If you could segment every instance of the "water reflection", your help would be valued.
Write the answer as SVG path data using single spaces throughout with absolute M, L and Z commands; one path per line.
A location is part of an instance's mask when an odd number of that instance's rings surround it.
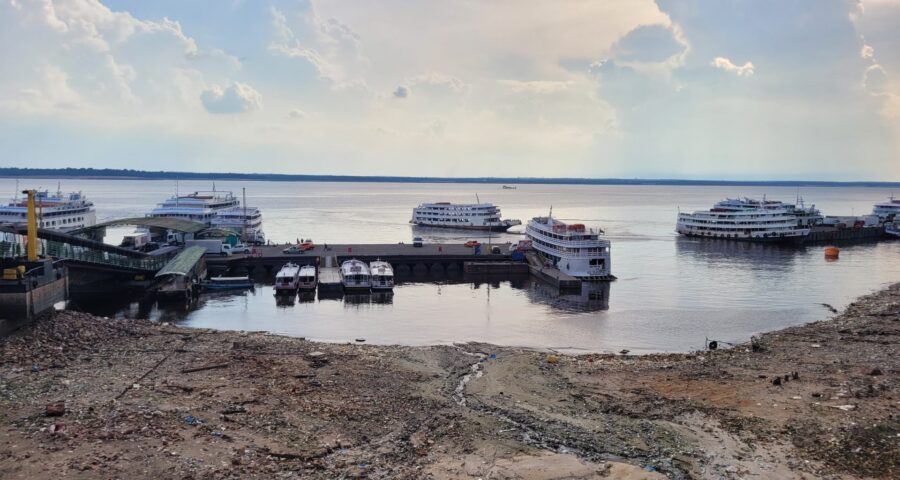
M 609 310 L 611 282 L 584 282 L 580 291 L 562 291 L 554 286 L 538 281 L 527 282 L 525 290 L 526 294 L 531 302 L 548 305 L 557 310 L 573 313 L 591 312 Z
M 295 294 L 289 294 L 282 292 L 276 292 L 274 296 L 275 298 L 276 306 L 280 308 L 285 308 L 292 307 L 295 305 L 297 297 Z
M 769 271 L 789 272 L 794 269 L 797 255 L 805 251 L 804 247 L 773 244 L 742 242 L 717 239 L 702 239 L 678 237 L 675 242 L 676 252 L 679 259 L 684 259 L 703 263 L 706 267 L 731 269 L 739 268 L 763 269 Z

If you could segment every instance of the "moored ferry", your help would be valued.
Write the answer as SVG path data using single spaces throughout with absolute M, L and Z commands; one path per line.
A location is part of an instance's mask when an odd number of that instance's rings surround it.
M 371 287 L 371 276 L 369 268 L 366 263 L 356 259 L 353 259 L 342 262 L 340 270 L 341 282 L 345 290 L 369 290 Z
M 800 207 L 778 201 L 743 199 L 726 199 L 716 203 L 709 211 L 696 211 L 692 213 L 679 213 L 676 228 L 677 233 L 687 236 L 763 242 L 802 242 L 809 234 L 811 226 L 821 223 L 821 216 L 814 206 L 810 208 Z
M 299 286 L 299 279 L 300 267 L 296 264 L 289 262 L 282 266 L 278 273 L 276 275 L 274 288 L 277 293 L 292 293 L 296 292 Z
M 392 267 L 390 263 L 379 260 L 370 263 L 371 283 L 371 288 L 374 290 L 389 290 L 393 289 L 394 283 L 394 275 Z
M 542 257 L 564 273 L 582 280 L 606 280 L 614 278 L 611 273 L 611 245 L 608 240 L 601 238 L 602 230 L 587 229 L 584 224 L 567 224 L 548 216 L 534 218 L 528 222 L 525 233 L 533 248 Z
M 453 228 L 459 229 L 503 232 L 516 225 L 521 225 L 521 220 L 501 219 L 500 208 L 490 203 L 458 204 L 447 202 L 437 202 L 435 203 L 424 203 L 413 209 L 411 223 L 422 226 Z
M 873 215 L 878 215 L 883 221 L 889 218 L 893 215 L 893 219 L 900 219 L 900 198 L 896 198 L 892 195 L 887 202 L 876 203 L 873 208 Z
M 310 265 L 306 265 L 299 268 L 299 283 L 298 285 L 299 289 L 304 291 L 315 290 L 317 285 L 317 275 L 316 268 Z
M 183 195 L 177 194 L 167 199 L 151 211 L 147 216 L 154 217 L 174 217 L 201 223 L 210 227 L 226 229 L 239 233 L 247 243 L 260 244 L 265 243 L 265 237 L 262 228 L 262 215 L 257 207 L 241 206 L 241 202 L 229 191 L 213 191 L 198 191 Z
M 39 228 L 58 230 L 65 232 L 91 226 L 96 223 L 96 215 L 93 202 L 89 201 L 81 192 L 75 192 L 64 194 L 60 191 L 52 194 L 48 191 L 36 191 L 35 200 Z M 27 224 L 27 199 L 16 196 L 8 205 L 0 206 L 0 223 Z

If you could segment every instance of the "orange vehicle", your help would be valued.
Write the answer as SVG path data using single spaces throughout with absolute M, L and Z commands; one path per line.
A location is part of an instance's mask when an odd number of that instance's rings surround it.
M 311 250 L 315 248 L 315 244 L 312 242 L 305 242 L 299 245 L 299 247 L 301 251 L 306 251 Z
M 474 240 L 470 240 L 464 244 L 465 246 L 466 247 L 473 248 L 481 245 L 480 244 L 480 243 Z

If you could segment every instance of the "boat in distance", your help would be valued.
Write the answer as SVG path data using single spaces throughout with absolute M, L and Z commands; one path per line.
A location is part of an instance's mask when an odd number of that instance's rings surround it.
M 552 218 L 552 214 L 545 217 L 535 217 L 527 223 L 525 234 L 532 247 L 545 261 L 555 267 L 561 272 L 584 281 L 609 280 L 614 278 L 611 273 L 611 243 L 602 237 L 602 230 L 588 229 L 581 223 L 569 224 Z
M 778 201 L 748 199 L 750 198 L 733 199 L 729 198 L 718 202 L 709 210 L 690 213 L 679 212 L 675 232 L 688 237 L 713 238 L 757 242 L 800 243 L 809 235 L 811 227 L 822 222 L 823 216 L 813 207 L 798 206 Z
M 873 208 L 873 214 L 878 216 L 883 220 L 887 220 L 892 218 L 895 220 L 900 220 L 900 198 L 895 198 L 892 194 L 887 201 L 875 204 Z
M 293 293 L 297 291 L 299 287 L 299 277 L 300 267 L 294 263 L 289 262 L 284 265 L 281 268 L 276 274 L 274 288 L 277 293 Z
M 419 226 L 436 227 L 484 231 L 504 232 L 514 226 L 521 225 L 521 221 L 510 219 L 501 219 L 500 208 L 491 203 L 458 204 L 447 202 L 436 202 L 434 203 L 423 203 L 413 209 L 411 223 Z
M 394 286 L 394 276 L 393 269 L 390 263 L 379 260 L 377 260 L 370 263 L 371 283 L 372 290 L 392 290 Z
M 316 267 L 309 265 L 300 266 L 298 277 L 298 288 L 302 291 L 306 291 L 315 290 L 317 286 L 317 276 Z
M 93 202 L 89 201 L 81 192 L 72 192 L 65 195 L 61 190 L 51 194 L 47 189 L 42 191 L 36 191 L 34 198 L 37 212 L 38 227 L 65 232 L 95 225 L 96 221 L 96 215 Z M 0 223 L 27 224 L 27 199 L 18 197 L 18 193 L 7 205 L 0 206 Z
M 240 201 L 229 191 L 213 191 L 198 191 L 188 194 L 176 194 L 167 199 L 146 215 L 150 217 L 169 217 L 185 219 L 205 224 L 209 227 L 233 231 L 243 237 L 246 242 L 252 244 L 265 244 L 265 237 L 262 227 L 262 215 L 257 207 L 242 206 Z
M 371 276 L 369 268 L 365 262 L 355 259 L 345 260 L 341 265 L 340 272 L 341 281 L 342 285 L 345 290 L 365 290 L 367 291 L 371 289 Z

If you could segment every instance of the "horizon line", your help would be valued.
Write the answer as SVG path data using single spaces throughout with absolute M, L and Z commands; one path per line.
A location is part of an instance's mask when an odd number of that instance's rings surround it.
M 558 177 L 503 177 L 495 176 L 473 177 L 371 175 L 294 174 L 280 173 L 200 172 L 161 171 L 86 167 L 42 168 L 0 167 L 0 178 L 51 178 L 114 179 L 177 180 L 223 180 L 341 182 L 402 183 L 449 183 L 546 184 L 625 185 L 697 185 L 828 186 L 900 187 L 900 181 L 873 181 L 867 180 L 841 181 L 792 179 L 788 180 L 746 180 L 678 178 Z

